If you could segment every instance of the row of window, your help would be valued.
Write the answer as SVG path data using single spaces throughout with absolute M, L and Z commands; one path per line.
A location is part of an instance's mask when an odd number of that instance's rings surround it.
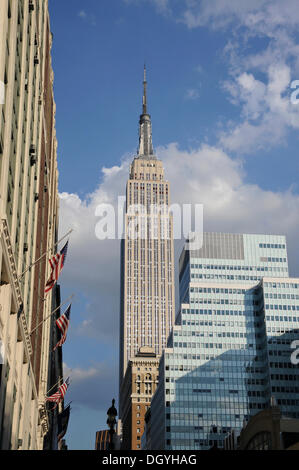
M 262 257 L 259 259 L 263 262 L 283 262 L 285 263 L 287 261 L 286 258 L 267 257 Z
M 220 270 L 239 271 L 268 271 L 267 267 L 263 266 L 255 266 L 241 265 L 243 266 L 237 265 L 232 266 L 226 265 L 211 265 L 195 264 L 191 264 L 190 267 L 196 269 Z M 276 262 L 286 262 L 286 258 L 269 258 L 269 261 Z M 264 258 L 266 259 L 262 259 L 262 261 L 268 260 L 268 258 Z M 276 266 L 275 269 L 277 269 Z M 270 266 L 269 269 L 270 271 Z
M 244 316 L 245 313 L 247 313 L 243 311 L 221 310 L 215 310 L 213 311 L 215 315 L 220 315 L 227 316 L 225 315 L 232 316 L 232 315 L 239 316 L 237 315 L 245 317 Z M 207 315 L 212 315 L 212 310 L 199 310 L 197 311 L 193 310 L 192 312 L 188 311 L 187 313 L 196 313 L 198 314 L 199 313 Z M 192 324 L 192 322 L 187 320 L 182 320 L 182 324 L 183 326 L 188 325 L 188 326 Z M 253 312 L 254 317 L 255 316 L 259 316 L 257 312 Z
M 220 288 L 200 287 L 191 287 L 189 292 L 196 293 L 200 293 L 227 294 L 244 294 L 249 292 L 249 290 L 247 289 L 234 289 Z
M 265 298 L 283 299 L 299 299 L 299 295 L 291 294 L 285 294 L 277 293 L 279 294 L 269 293 L 265 293 Z
M 286 248 L 285 244 L 280 244 L 264 243 L 259 243 L 259 247 L 262 248 L 269 248 L 280 249 L 284 249 Z
M 196 393 L 212 393 L 212 390 L 210 389 L 193 389 L 193 392 Z M 237 390 L 228 390 L 228 393 L 233 394 L 237 394 L 240 392 Z
M 189 326 L 221 326 L 223 327 L 228 326 L 241 327 L 245 327 L 249 329 L 253 327 L 259 328 L 263 326 L 263 322 L 255 322 L 244 318 L 244 321 L 232 321 L 229 319 L 223 319 L 220 321 L 209 321 L 205 320 L 199 321 L 188 321 L 187 324 Z M 187 336 L 192 336 L 199 335 L 193 330 L 182 330 L 178 332 L 174 331 L 174 336 L 182 335 Z
M 270 304 L 266 304 L 265 307 L 266 310 L 285 310 L 299 311 L 299 305 L 285 305 Z M 295 319 L 294 321 L 296 321 Z
M 225 315 L 244 316 L 245 312 L 237 310 L 222 310 L 200 309 L 183 309 L 182 312 L 183 314 L 208 315 Z M 268 310 L 280 310 L 299 311 L 299 305 L 268 305 L 267 303 L 266 308 Z M 299 317 L 275 316 L 270 316 L 266 315 L 266 320 L 279 321 L 286 321 L 291 322 L 289 321 L 297 322 L 299 321 Z M 183 321 L 182 324 L 186 326 L 186 322 Z M 258 312 L 254 312 L 254 314 L 258 314 Z
M 244 298 L 244 297 L 224 299 L 225 298 L 219 298 L 215 299 L 215 298 L 194 297 L 191 299 L 194 303 L 203 304 L 211 304 L 232 305 L 259 305 L 259 301 L 255 301 L 251 298 Z
M 244 280 L 251 281 L 260 281 L 262 277 L 258 276 L 240 275 L 236 275 L 206 274 L 192 274 L 191 276 L 191 280 L 194 279 L 216 279 L 227 280 L 246 281 Z M 276 272 L 280 271 L 281 272 L 288 272 L 288 268 L 275 268 Z M 272 270 L 272 268 L 265 268 L 265 270 Z
M 210 331 L 210 329 L 199 329 L 201 330 L 193 331 L 180 331 L 174 332 L 174 337 L 212 337 L 222 335 L 222 330 L 219 334 L 215 331 Z M 223 322 L 213 322 L 213 326 L 222 326 L 226 327 L 233 326 L 235 325 L 233 324 L 238 322 L 227 322 L 226 324 Z M 246 329 L 246 332 L 255 332 L 255 328 L 249 328 L 251 329 Z M 245 323 L 241 323 L 241 327 L 245 328 Z M 237 334 L 236 330 L 233 334 Z M 201 322 L 202 324 L 205 322 Z
M 299 288 L 299 284 L 297 283 L 276 282 L 275 282 L 264 282 L 264 287 L 271 288 Z

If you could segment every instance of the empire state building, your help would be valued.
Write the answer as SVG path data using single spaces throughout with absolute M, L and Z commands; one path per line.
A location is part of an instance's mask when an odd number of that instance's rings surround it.
M 125 374 L 128 363 L 141 349 L 148 348 L 159 357 L 166 346 L 167 339 L 174 322 L 175 299 L 174 282 L 173 219 L 168 210 L 170 202 L 169 183 L 165 180 L 163 164 L 154 154 L 152 139 L 152 129 L 151 118 L 147 111 L 147 89 L 146 70 L 144 69 L 143 95 L 142 112 L 139 122 L 139 144 L 137 153 L 131 165 L 126 190 L 125 234 L 121 248 L 121 303 L 120 326 L 120 386 Z

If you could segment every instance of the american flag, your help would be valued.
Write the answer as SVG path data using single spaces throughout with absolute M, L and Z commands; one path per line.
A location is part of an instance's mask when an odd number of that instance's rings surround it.
M 69 377 L 68 377 L 65 382 L 61 385 L 55 393 L 49 397 L 46 397 L 46 401 L 55 402 L 57 406 L 64 397 L 69 385 Z
M 62 249 L 62 250 L 52 257 L 49 261 L 51 268 L 51 272 L 50 277 L 46 284 L 45 289 L 45 293 L 48 293 L 54 286 L 57 281 L 62 270 L 64 265 L 65 260 L 67 253 L 68 246 L 68 242 L 67 242 Z
M 66 335 L 68 328 L 70 319 L 70 315 L 71 305 L 69 305 L 69 306 L 63 315 L 59 317 L 56 321 L 56 324 L 57 326 L 60 330 L 62 334 L 60 341 L 58 342 L 53 350 L 53 351 L 58 347 L 62 346 L 64 343 L 66 339 Z

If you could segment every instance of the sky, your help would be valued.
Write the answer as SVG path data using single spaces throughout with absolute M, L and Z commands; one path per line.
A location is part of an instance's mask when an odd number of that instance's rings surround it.
M 269 233 L 287 235 L 290 276 L 299 276 L 298 232 L 299 226 L 298 148 L 299 106 L 292 98 L 292 82 L 299 79 L 299 8 L 297 0 L 208 0 L 49 0 L 51 30 L 53 34 L 52 56 L 58 149 L 61 236 L 73 227 L 67 259 L 60 281 L 63 299 L 74 293 L 68 338 L 63 347 L 64 371 L 72 380 L 64 402 L 72 401 L 71 417 L 66 438 L 69 449 L 94 449 L 96 430 L 106 429 L 106 413 L 114 397 L 118 407 L 118 393 L 120 240 L 98 240 L 94 232 L 97 223 L 96 208 L 103 203 L 116 204 L 118 196 L 124 196 L 131 161 L 136 153 L 138 142 L 138 122 L 142 107 L 142 87 L 144 62 L 147 68 L 149 112 L 152 118 L 154 150 L 157 156 L 163 160 L 172 203 L 201 203 L 204 208 L 204 230 L 239 233 Z M 178 258 L 183 241 L 175 243 L 176 265 L 176 281 L 178 277 Z

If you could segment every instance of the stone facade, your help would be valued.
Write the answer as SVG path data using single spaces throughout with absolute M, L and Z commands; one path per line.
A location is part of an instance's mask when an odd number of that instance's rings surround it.
M 54 319 L 50 318 L 31 334 L 29 333 L 53 310 L 55 291 L 44 297 L 44 286 L 49 273 L 48 257 L 54 255 L 58 229 L 57 148 L 55 128 L 55 106 L 53 94 L 53 75 L 51 61 L 52 36 L 50 29 L 47 0 L 0 0 L 0 80 L 4 85 L 4 103 L 0 105 L 0 324 L 0 339 L 3 345 L 4 354 L 0 378 L 0 432 L 2 449 L 43 449 L 44 438 L 50 431 L 48 414 L 44 404 L 44 397 L 48 390 L 51 341 Z M 32 262 L 41 257 L 45 252 L 49 252 L 34 267 L 28 269 Z
M 151 397 L 155 391 L 158 383 L 158 370 L 159 360 L 153 351 L 149 348 L 143 347 L 134 358 L 130 360 L 123 383 L 121 391 L 123 415 L 122 422 L 122 449 L 141 450 L 141 438 L 144 431 L 144 418 L 147 411 L 150 406 Z

